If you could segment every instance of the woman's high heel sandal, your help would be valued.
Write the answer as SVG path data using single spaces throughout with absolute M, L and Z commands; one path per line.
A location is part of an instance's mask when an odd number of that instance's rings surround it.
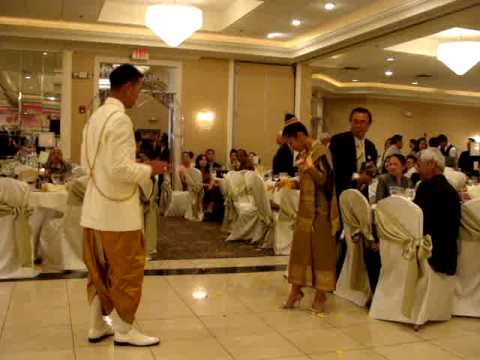
M 317 301 L 317 298 L 315 298 L 311 308 L 312 312 L 316 313 L 317 314 L 325 313 L 326 296 L 325 293 L 322 297 L 321 295 L 321 302 Z
M 301 302 L 304 297 L 304 294 L 301 290 L 298 294 L 293 297 L 290 296 L 286 303 L 281 307 L 284 309 L 292 309 L 300 305 Z

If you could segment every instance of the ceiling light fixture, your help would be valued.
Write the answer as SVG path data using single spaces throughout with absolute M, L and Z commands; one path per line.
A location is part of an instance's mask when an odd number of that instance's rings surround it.
M 301 25 L 302 24 L 301 20 L 297 19 L 293 19 L 291 23 L 291 25 L 297 27 Z
M 385 60 L 388 62 L 394 62 L 395 60 L 395 58 L 393 57 L 389 57 Z
M 187 39 L 195 32 L 201 29 L 203 25 L 203 13 L 201 9 L 190 5 L 174 4 L 159 4 L 149 6 L 146 11 L 145 16 L 145 25 L 149 28 L 170 47 L 177 47 Z
M 331 2 L 329 2 L 324 5 L 325 10 L 330 11 L 334 10 L 336 7 L 335 3 Z
M 33 77 L 30 75 L 25 75 L 25 79 L 29 80 L 30 79 Z
M 452 42 L 440 43 L 437 48 L 437 59 L 443 63 L 456 74 L 460 76 L 464 75 L 480 61 L 480 42 L 472 41 L 456 41 Z
M 45 56 L 48 55 L 48 51 L 47 53 L 46 51 L 42 53 L 44 57 Z
M 352 82 L 359 82 L 359 80 L 357 79 L 353 79 Z
M 411 82 L 412 85 L 416 85 L 420 84 L 416 81 Z
M 386 70 L 385 72 L 385 76 L 389 77 L 393 76 L 394 72 L 391 70 Z
M 270 39 L 280 38 L 284 36 L 284 34 L 276 32 L 271 33 L 267 34 L 267 38 Z

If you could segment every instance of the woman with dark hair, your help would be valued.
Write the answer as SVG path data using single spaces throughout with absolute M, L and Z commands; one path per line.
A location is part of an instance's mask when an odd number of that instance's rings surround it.
M 387 173 L 380 176 L 378 180 L 378 185 L 376 193 L 376 201 L 378 202 L 383 199 L 389 197 L 391 194 L 391 189 L 394 188 L 406 189 L 411 187 L 410 181 L 404 174 L 406 169 L 407 161 L 403 155 L 399 154 L 394 154 L 387 158 L 386 163 L 386 167 Z
M 417 159 L 419 156 L 419 152 L 423 151 L 421 150 L 426 150 L 428 147 L 428 143 L 426 138 L 424 137 L 418 139 L 418 146 Z
M 45 167 L 48 177 L 51 181 L 53 176 L 58 176 L 62 178 L 63 182 L 67 176 L 71 173 L 72 167 L 69 163 L 64 160 L 62 151 L 58 148 L 53 148 L 50 153 Z
M 204 190 L 203 207 L 205 220 L 220 222 L 223 220 L 224 208 L 224 199 L 218 182 L 213 179 L 210 170 L 207 157 L 204 153 L 197 156 L 195 163 L 195 167 L 201 172 L 203 181 Z
M 254 171 L 255 169 L 252 163 L 248 153 L 246 150 L 242 149 L 238 149 L 237 152 L 237 156 L 239 164 L 239 169 L 237 170 L 250 170 Z
M 410 151 L 409 154 L 410 155 L 416 156 L 419 151 L 419 143 L 417 139 L 410 139 L 409 144 Z
M 294 150 L 300 152 L 302 157 L 299 165 L 300 175 L 300 203 L 292 245 L 288 272 L 288 281 L 292 285 L 289 297 L 283 308 L 290 309 L 300 302 L 303 297 L 302 287 L 310 287 L 316 289 L 316 294 L 311 309 L 316 312 L 323 312 L 326 299 L 326 293 L 335 289 L 336 277 L 336 248 L 335 235 L 340 227 L 332 166 L 330 162 L 328 149 L 322 144 L 310 137 L 306 128 L 301 122 L 297 121 L 291 123 L 285 127 L 283 133 Z

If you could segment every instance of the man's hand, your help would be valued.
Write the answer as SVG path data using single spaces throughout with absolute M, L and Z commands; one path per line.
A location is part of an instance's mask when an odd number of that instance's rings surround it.
M 152 176 L 163 174 L 166 172 L 167 172 L 168 167 L 168 163 L 164 161 L 163 161 L 153 160 L 155 161 L 150 161 L 146 162 L 146 164 L 151 166 L 152 170 Z

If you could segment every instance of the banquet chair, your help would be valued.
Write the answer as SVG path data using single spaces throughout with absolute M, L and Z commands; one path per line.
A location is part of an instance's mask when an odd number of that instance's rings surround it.
M 454 298 L 453 315 L 459 316 L 480 317 L 480 263 L 477 256 L 480 252 L 480 198 L 466 202 L 462 207 L 462 214 L 460 231 L 459 236 L 459 250 L 457 272 L 457 278 Z
M 364 196 L 356 189 L 350 189 L 343 192 L 340 197 L 340 208 L 343 221 L 345 238 L 347 247 L 345 260 L 342 267 L 337 283 L 335 295 L 348 300 L 362 307 L 365 306 L 372 296 L 371 292 L 367 269 L 364 259 L 365 243 L 373 240 L 372 231 L 372 221 L 371 210 L 368 202 Z
M 8 178 L 0 178 L 0 278 L 14 278 L 33 277 L 39 274 L 34 270 L 33 259 L 33 248 L 29 218 L 31 214 L 31 210 L 28 205 L 30 193 L 29 186 L 25 183 L 20 181 Z
M 141 184 L 141 201 L 143 206 L 144 216 L 144 228 L 145 250 L 147 259 L 151 259 L 152 256 L 157 253 L 158 229 L 158 224 L 160 213 L 157 199 L 158 197 L 158 188 L 157 184 L 158 178 L 156 177 L 152 179 L 148 179 L 144 184 Z
M 379 202 L 376 209 L 376 223 L 378 235 L 380 239 L 380 252 L 382 264 L 379 282 L 376 289 L 370 311 L 370 318 L 413 324 L 416 330 L 422 325 L 429 321 L 446 321 L 451 319 L 455 281 L 453 277 L 434 272 L 427 260 L 432 255 L 432 243 L 430 237 L 423 235 L 423 212 L 417 205 L 405 198 L 397 196 L 392 196 Z
M 225 190 L 227 207 L 231 207 L 228 203 L 233 204 L 233 209 L 227 211 L 233 210 L 234 214 L 227 214 L 231 219 L 230 234 L 226 240 L 227 241 L 245 240 L 262 248 L 273 248 L 273 217 L 265 186 L 261 177 L 254 171 L 244 171 L 228 173 L 227 177 Z
M 88 180 L 88 175 L 72 180 L 67 186 L 68 193 L 67 206 L 65 211 L 62 217 L 50 219 L 43 227 L 40 238 L 41 250 L 44 265 L 58 270 L 82 270 L 86 269 L 83 260 L 83 229 L 80 224 L 82 206 Z
M 203 181 L 201 172 L 198 169 L 192 168 L 186 172 L 187 191 L 173 191 L 171 197 L 171 202 L 165 216 L 176 217 L 183 217 L 190 221 L 200 222 L 203 221 Z
M 274 192 L 273 199 L 275 203 L 279 205 L 279 211 L 273 213 L 274 223 L 274 251 L 275 255 L 289 255 L 293 238 L 297 215 L 299 208 L 299 190 L 295 190 L 287 188 L 282 188 Z

